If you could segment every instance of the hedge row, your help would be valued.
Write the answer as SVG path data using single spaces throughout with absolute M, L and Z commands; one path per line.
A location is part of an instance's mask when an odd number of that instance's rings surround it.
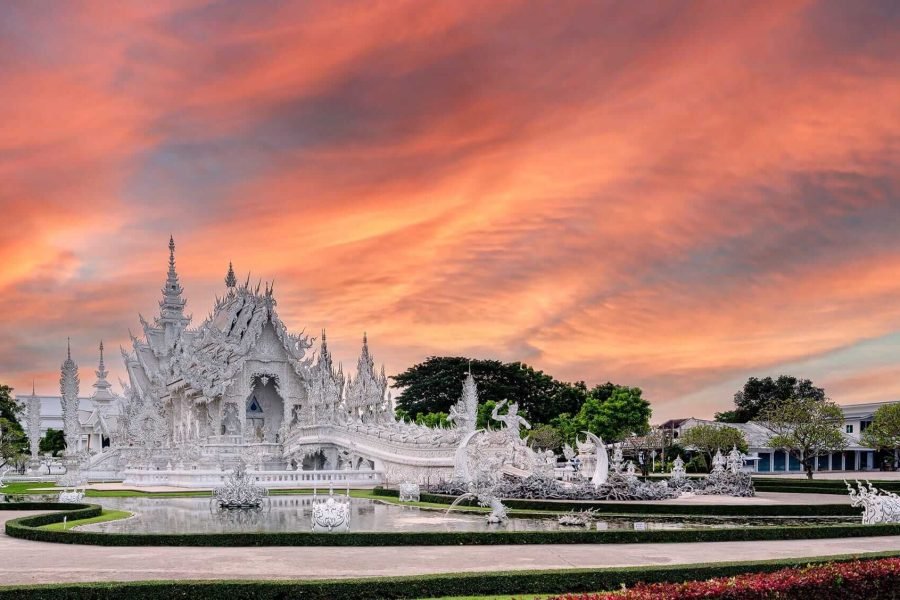
M 754 485 L 757 491 L 788 493 L 810 493 L 844 495 L 848 494 L 847 488 L 842 480 L 824 480 L 776 479 L 754 478 Z M 885 491 L 900 492 L 900 481 L 892 481 L 888 482 L 872 482 L 877 487 Z M 864 474 L 855 474 L 846 478 L 848 482 L 858 481 L 866 480 Z
M 525 510 L 566 512 L 572 510 L 584 510 L 590 508 L 601 514 L 612 515 L 639 515 L 649 517 L 659 515 L 698 516 L 765 517 L 815 517 L 838 516 L 861 516 L 861 510 L 846 504 L 807 505 L 803 504 L 790 505 L 706 504 L 649 504 L 637 502 L 604 502 L 522 499 L 504 499 L 503 503 L 510 508 Z M 423 493 L 419 496 L 421 502 L 450 505 L 456 498 L 452 496 Z M 374 497 L 397 498 L 399 493 L 395 490 L 376 488 Z M 470 506 L 475 504 L 475 500 L 466 500 L 458 505 Z
M 810 558 L 710 564 L 540 571 L 519 571 L 431 575 L 426 576 L 306 581 L 172 581 L 38 585 L 0 587 L 0 600 L 119 600 L 123 598 L 140 598 L 144 600 L 220 600 L 225 597 L 231 600 L 285 600 L 289 598 L 308 600 L 329 600 L 334 598 L 379 599 L 393 600 L 453 596 L 573 593 L 612 590 L 641 583 L 703 580 L 715 577 L 731 577 L 747 573 L 767 573 L 790 567 L 800 567 L 810 563 L 843 562 L 857 559 L 861 556 L 837 556 L 826 558 Z M 863 554 L 867 558 L 894 556 L 898 553 Z
M 100 507 L 94 505 L 91 515 L 87 509 L 22 517 L 6 522 L 6 534 L 12 537 L 47 542 L 112 546 L 389 546 L 412 545 L 492 545 L 601 543 L 608 544 L 783 540 L 900 535 L 900 523 L 876 525 L 849 524 L 809 526 L 783 526 L 635 531 L 629 530 L 488 531 L 484 532 L 449 531 L 445 532 L 359 532 L 337 533 L 294 532 L 175 533 L 167 534 L 127 533 L 106 533 L 80 530 L 52 531 L 38 528 L 43 525 L 59 522 L 68 514 L 72 519 L 99 515 Z

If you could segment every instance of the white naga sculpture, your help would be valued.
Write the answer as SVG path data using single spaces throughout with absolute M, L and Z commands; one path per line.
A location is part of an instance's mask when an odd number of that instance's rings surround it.
M 897 494 L 880 490 L 867 481 L 862 482 L 856 481 L 857 491 L 845 480 L 844 482 L 848 489 L 852 507 L 863 506 L 862 524 L 900 523 L 900 498 Z
M 313 531 L 322 532 L 345 531 L 349 531 L 351 512 L 351 502 L 348 488 L 345 497 L 335 496 L 333 488 L 329 488 L 329 495 L 320 500 L 314 490 L 311 520 Z
M 492 487 L 480 487 L 476 484 L 470 484 L 470 491 L 457 497 L 450 505 L 445 513 L 447 514 L 461 502 L 468 499 L 474 499 L 481 507 L 491 508 L 491 512 L 486 517 L 488 524 L 500 524 L 504 523 L 508 520 L 507 509 L 500 499 L 494 492 Z
M 399 502 L 419 502 L 421 493 L 419 484 L 411 482 L 405 482 L 398 485 L 399 497 Z

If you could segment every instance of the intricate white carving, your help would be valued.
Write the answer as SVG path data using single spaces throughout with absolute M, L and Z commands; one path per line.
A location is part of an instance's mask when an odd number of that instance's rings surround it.
M 330 487 L 328 496 L 321 500 L 314 493 L 311 518 L 313 531 L 348 531 L 350 525 L 351 507 L 349 489 L 344 497 L 336 496 Z
M 81 429 L 78 412 L 79 406 L 79 386 L 80 382 L 77 364 L 72 360 L 70 347 L 68 347 L 66 360 L 62 363 L 61 370 L 60 386 L 63 417 L 64 433 L 66 444 L 66 455 L 71 456 L 75 455 L 78 451 L 80 443 Z
M 226 478 L 223 485 L 213 490 L 213 497 L 218 505 L 223 508 L 249 508 L 261 506 L 268 494 L 266 489 L 255 484 L 243 465 L 239 464 Z
M 84 487 L 80 489 L 76 488 L 64 489 L 58 496 L 58 502 L 65 503 L 77 503 L 83 500 L 85 493 Z
M 398 484 L 399 498 L 399 502 L 419 502 L 420 498 L 420 487 L 418 483 L 410 482 L 406 482 Z
M 558 517 L 558 523 L 563 526 L 582 527 L 589 527 L 596 518 L 596 509 L 586 509 L 588 510 L 576 511 L 571 511 Z
M 846 480 L 844 481 L 849 493 L 851 506 L 856 507 L 862 506 L 864 510 L 862 517 L 862 524 L 896 523 L 900 521 L 900 496 L 891 492 L 886 492 L 875 487 L 867 481 L 862 482 L 856 481 L 858 490 L 854 490 L 852 486 Z
M 503 415 L 499 415 L 498 411 L 507 404 L 507 400 L 504 400 L 495 406 L 491 414 L 492 419 L 505 424 L 503 429 L 509 437 L 521 438 L 520 428 L 524 427 L 527 429 L 531 429 L 530 423 L 522 417 L 518 415 L 518 404 L 514 402 L 509 405 L 507 413 Z
M 459 401 L 451 407 L 448 419 L 455 424 L 456 427 L 463 431 L 474 431 L 476 427 L 478 403 L 478 396 L 477 387 L 470 369 L 464 382 L 462 395 Z

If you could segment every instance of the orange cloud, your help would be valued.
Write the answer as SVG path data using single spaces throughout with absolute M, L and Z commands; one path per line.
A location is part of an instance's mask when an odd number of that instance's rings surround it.
M 643 386 L 661 418 L 728 407 L 732 380 L 844 351 L 898 330 L 898 176 L 897 16 L 879 4 L 836 6 L 821 2 L 659 4 L 651 11 L 600 3 L 388 4 L 278 5 L 196 1 L 147 5 L 68 4 L 49 18 L 28 5 L 1 8 L 0 28 L 0 109 L 11 118 L 0 134 L 0 206 L 11 233 L 0 240 L 0 291 L 21 310 L 0 316 L 0 379 L 22 388 L 35 374 L 52 387 L 63 337 L 73 334 L 83 367 L 91 363 L 97 339 L 124 341 L 139 311 L 151 316 L 164 274 L 168 233 L 176 234 L 179 271 L 196 318 L 204 317 L 228 265 L 275 281 L 280 312 L 297 329 L 327 326 L 338 357 L 353 362 L 362 330 L 368 330 L 377 356 L 393 373 L 428 355 L 464 353 L 530 362 L 564 379 L 613 380 Z M 842 384 L 877 367 L 864 360 L 848 362 L 843 379 L 830 377 L 836 401 L 892 397 L 889 375 L 871 377 L 869 385 Z

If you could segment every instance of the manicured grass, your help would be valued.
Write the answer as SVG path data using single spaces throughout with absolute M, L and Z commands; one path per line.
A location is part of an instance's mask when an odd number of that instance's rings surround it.
M 40 493 L 31 491 L 36 488 L 55 488 L 55 484 L 52 482 L 11 482 L 0 488 L 0 494 L 15 495 L 21 494 Z M 54 492 L 46 492 L 50 494 Z
M 52 531 L 65 531 L 81 525 L 85 525 L 123 519 L 132 516 L 131 512 L 119 510 L 105 510 L 105 508 L 99 516 L 83 519 L 71 521 L 64 523 L 55 523 L 41 526 L 40 529 Z

